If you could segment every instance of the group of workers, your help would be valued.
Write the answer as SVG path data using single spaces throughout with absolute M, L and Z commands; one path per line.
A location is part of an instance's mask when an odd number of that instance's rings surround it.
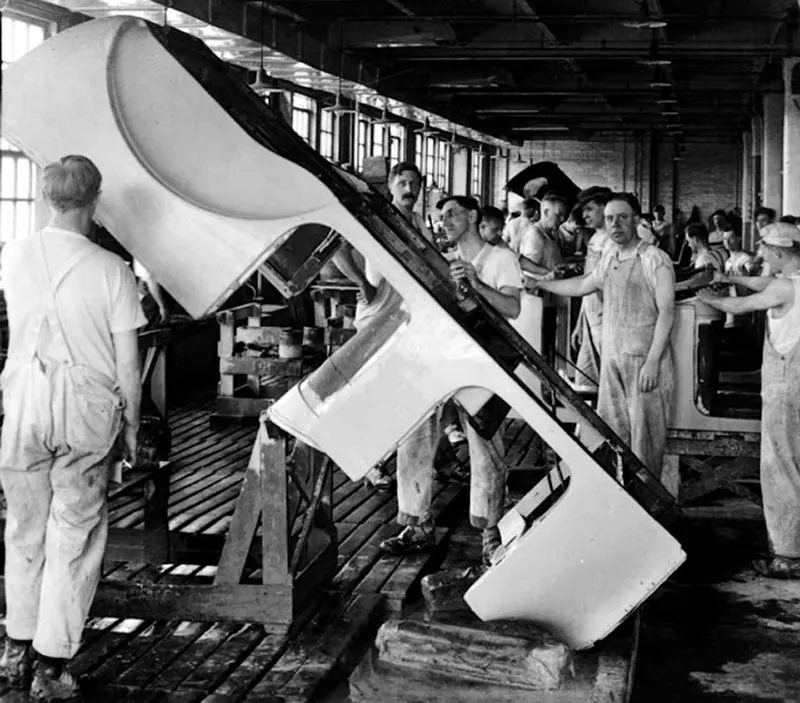
M 141 389 L 136 330 L 145 323 L 133 274 L 122 260 L 87 239 L 100 195 L 101 176 L 94 164 L 83 156 L 66 156 L 42 170 L 43 195 L 52 215 L 47 226 L 35 235 L 7 243 L 0 258 L 8 311 L 10 343 L 2 380 L 5 416 L 0 441 L 0 478 L 7 502 L 5 543 L 6 636 L 0 671 L 12 688 L 29 688 L 35 698 L 68 699 L 79 695 L 79 685 L 66 663 L 77 653 L 88 611 L 98 584 L 107 534 L 107 484 L 111 451 L 121 449 L 133 460 L 136 454 Z M 640 204 L 634 195 L 595 186 L 579 193 L 577 208 L 590 232 L 583 275 L 564 279 L 559 232 L 567 211 L 567 202 L 555 193 L 542 197 L 538 220 L 532 210 L 509 225 L 498 208 L 483 207 L 470 196 L 451 195 L 437 203 L 453 284 L 469 286 L 511 322 L 520 316 L 523 287 L 552 296 L 584 296 L 579 328 L 578 368 L 599 384 L 597 412 L 655 476 L 660 475 L 671 403 L 673 368 L 670 333 L 674 317 L 675 272 L 670 255 L 640 237 Z M 800 349 L 800 229 L 786 222 L 761 227 L 758 254 L 770 276 L 755 276 L 736 236 L 722 237 L 727 256 L 716 251 L 702 231 L 687 231 L 697 266 L 715 268 L 714 282 L 751 291 L 732 298 L 711 288 L 698 292 L 699 300 L 732 315 L 767 310 L 762 383 L 761 477 L 772 556 L 755 564 L 761 574 L 800 579 Z M 382 541 L 382 550 L 394 554 L 430 549 L 436 540 L 431 508 L 435 453 L 442 433 L 456 412 L 470 448 L 470 522 L 482 532 L 482 561 L 488 565 L 500 541 L 497 525 L 504 511 L 506 474 L 501 437 L 483 438 L 464 411 L 444 402 L 400 444 L 397 455 L 398 536 Z M 335 258 L 338 265 L 359 287 L 356 328 L 388 306 L 400 304 L 399 295 L 369 262 L 345 246 Z M 406 161 L 391 168 L 388 185 L 393 205 L 431 243 L 434 235 L 414 209 L 423 183 L 418 167 Z

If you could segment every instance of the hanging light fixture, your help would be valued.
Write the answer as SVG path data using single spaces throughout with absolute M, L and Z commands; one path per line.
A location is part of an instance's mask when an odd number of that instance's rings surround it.
M 256 79 L 249 87 L 260 96 L 264 96 L 274 92 L 282 92 L 281 88 L 277 85 L 274 79 L 268 75 L 264 67 L 264 33 L 265 5 L 264 0 L 261 0 L 260 27 L 260 38 L 259 42 L 260 54 L 260 64 L 256 74 Z
M 657 35 L 654 30 L 652 34 L 648 57 L 644 59 L 637 60 L 637 63 L 647 66 L 667 66 L 672 64 L 671 60 L 663 58 L 659 54 L 659 47 Z
M 424 118 L 423 126 L 414 130 L 414 132 L 419 134 L 422 136 L 428 136 L 435 135 L 439 133 L 439 131 L 431 127 L 430 122 L 428 117 Z
M 382 112 L 380 118 L 374 121 L 373 124 L 378 125 L 385 125 L 394 124 L 397 122 L 388 110 L 388 98 L 385 98 Z
M 637 18 L 622 22 L 623 27 L 635 29 L 660 29 L 667 26 L 667 22 L 658 18 L 651 17 L 648 0 L 641 0 L 639 4 L 640 6 L 640 12 Z
M 672 84 L 666 77 L 661 66 L 655 65 L 653 76 L 647 85 L 651 88 L 670 88 Z

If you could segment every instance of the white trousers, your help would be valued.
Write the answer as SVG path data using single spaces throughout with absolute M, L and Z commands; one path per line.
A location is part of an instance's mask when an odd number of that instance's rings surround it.
M 5 559 L 6 631 L 14 639 L 33 640 L 34 649 L 46 656 L 69 659 L 78 652 L 85 622 L 99 582 L 107 536 L 107 505 L 108 455 L 72 451 L 54 456 L 48 468 L 36 470 L 5 470 L 0 475 L 8 506 L 5 533 Z

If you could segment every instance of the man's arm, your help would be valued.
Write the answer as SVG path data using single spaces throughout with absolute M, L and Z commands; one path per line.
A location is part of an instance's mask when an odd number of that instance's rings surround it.
M 657 387 L 660 361 L 668 343 L 675 316 L 675 304 L 674 281 L 670 270 L 664 265 L 656 269 L 656 286 L 655 291 L 656 305 L 658 313 L 654 330 L 652 342 L 646 359 L 639 374 L 639 391 L 648 393 Z
M 498 290 L 484 283 L 478 278 L 474 266 L 469 262 L 457 259 L 450 263 L 451 275 L 454 281 L 464 280 L 491 305 L 507 319 L 515 319 L 519 316 L 520 308 L 520 300 L 521 288 L 513 286 L 503 286 Z
M 764 290 L 776 279 L 771 276 L 743 276 L 716 274 L 713 283 L 727 283 L 743 287 L 756 292 L 760 292 Z
M 521 289 L 510 286 L 502 287 L 498 290 L 491 287 L 476 279 L 474 286 L 475 290 L 491 305 L 501 314 L 508 319 L 516 319 L 519 315 L 521 306 L 520 301 Z
M 333 262 L 348 279 L 354 282 L 358 286 L 365 303 L 370 303 L 374 297 L 376 292 L 375 288 L 369 282 L 366 277 L 365 273 L 355 262 L 353 257 L 352 246 L 345 241 L 332 258 Z
M 587 295 L 601 289 L 593 274 L 589 273 L 580 277 L 558 280 L 545 280 L 536 282 L 536 288 L 564 297 L 578 297 Z
M 726 313 L 741 314 L 780 307 L 792 301 L 794 296 L 791 282 L 783 279 L 768 278 L 769 284 L 761 291 L 752 295 L 740 297 L 720 297 L 707 290 L 698 291 L 697 296 L 703 302 Z M 744 277 L 731 277 L 731 280 L 737 283 L 741 280 L 748 280 Z
M 129 455 L 129 459 L 132 463 L 136 460 L 137 439 L 140 417 L 141 391 L 141 379 L 137 329 L 113 333 L 114 354 L 117 380 L 125 405 L 123 416 L 124 423 L 123 432 L 126 449 Z
M 550 273 L 551 269 L 533 262 L 532 260 L 521 254 L 519 254 L 518 261 L 522 271 L 532 274 L 537 277 L 544 276 Z

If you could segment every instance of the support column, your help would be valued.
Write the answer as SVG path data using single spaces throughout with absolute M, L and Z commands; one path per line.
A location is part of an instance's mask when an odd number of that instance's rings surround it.
M 783 153 L 783 200 L 781 213 L 795 215 L 800 214 L 800 161 L 796 158 L 800 150 L 800 71 L 797 67 L 800 61 L 797 57 L 783 60 L 784 96 Z
M 743 222 L 743 237 L 746 249 L 752 246 L 752 235 L 749 225 L 752 219 L 753 199 L 752 142 L 752 135 L 749 131 L 742 134 L 743 141 L 742 144 L 742 172 L 741 203 Z
M 782 212 L 783 194 L 783 138 L 784 96 L 779 93 L 768 93 L 763 96 L 763 138 L 762 187 L 762 202 L 764 206 L 774 209 L 778 212 Z

